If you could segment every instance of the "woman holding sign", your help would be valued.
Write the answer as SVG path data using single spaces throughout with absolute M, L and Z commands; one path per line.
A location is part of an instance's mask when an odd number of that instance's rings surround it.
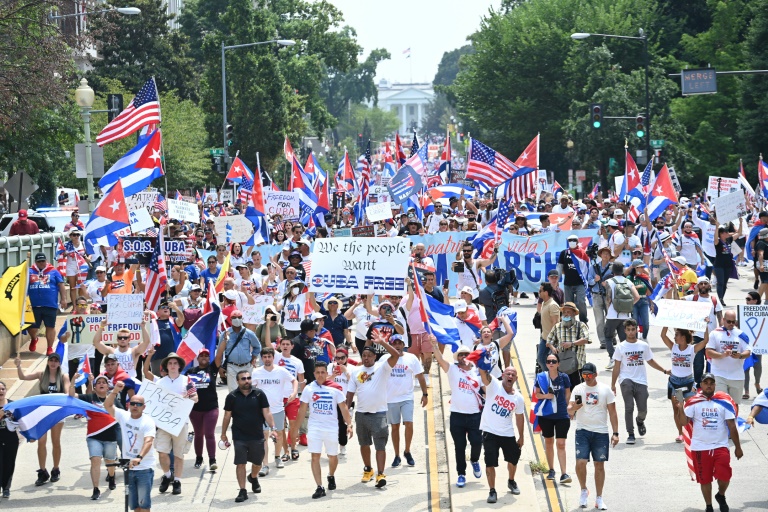
M 673 396 L 677 395 L 679 403 L 696 393 L 693 369 L 693 361 L 696 353 L 705 348 L 709 340 L 709 329 L 705 329 L 705 337 L 703 342 L 692 344 L 692 332 L 685 329 L 675 329 L 674 342 L 667 335 L 668 327 L 664 327 L 661 332 L 662 341 L 671 351 L 671 371 L 668 383 L 668 399 L 672 400 Z M 678 444 L 683 442 L 682 427 L 677 424 L 678 435 L 675 440 Z M 673 401 L 673 418 L 676 411 Z

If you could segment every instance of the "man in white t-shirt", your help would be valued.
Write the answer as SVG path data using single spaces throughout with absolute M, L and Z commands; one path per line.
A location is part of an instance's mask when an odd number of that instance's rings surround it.
M 404 352 L 405 347 L 404 336 L 399 334 L 394 334 L 389 337 L 389 342 L 400 355 L 396 365 L 392 368 L 390 377 L 387 383 L 387 402 L 388 406 L 387 419 L 390 426 L 395 456 L 391 467 L 397 467 L 401 466 L 400 449 L 400 422 L 404 423 L 405 436 L 404 457 L 409 466 L 416 466 L 410 450 L 413 433 L 414 399 L 413 384 L 414 376 L 418 381 L 422 391 L 421 405 L 425 408 L 428 401 L 428 392 L 423 368 L 419 358 L 412 354 Z
M 626 304 L 615 301 L 617 295 L 616 290 L 617 286 L 626 286 L 622 283 L 627 283 L 631 289 L 634 305 L 640 298 L 639 294 L 631 281 L 624 277 L 624 264 L 616 261 L 612 265 L 612 271 L 613 277 L 604 281 L 603 286 L 606 290 L 605 302 L 607 309 L 605 317 L 604 335 L 606 342 L 606 347 L 610 360 L 605 369 L 613 369 L 614 365 L 613 357 L 615 349 L 613 345 L 614 336 L 617 335 L 620 341 L 624 341 L 626 337 L 624 330 L 624 320 L 631 318 L 631 311 L 618 311 L 617 307 L 622 310 Z
M 269 346 L 261 349 L 262 366 L 252 371 L 252 385 L 257 387 L 265 393 L 270 405 L 270 412 L 274 419 L 274 424 L 277 429 L 277 437 L 275 447 L 275 468 L 283 468 L 284 464 L 280 457 L 281 450 L 285 442 L 285 419 L 284 398 L 288 393 L 288 403 L 298 396 L 298 383 L 295 377 L 283 366 L 274 366 L 275 350 Z M 264 462 L 259 473 L 260 478 L 269 474 L 268 457 L 270 430 L 269 425 L 264 425 L 265 449 Z
M 697 481 L 700 485 L 707 512 L 714 512 L 712 504 L 712 483 L 716 478 L 718 485 L 718 491 L 715 497 L 721 511 L 728 510 L 725 494 L 732 476 L 732 470 L 730 464 L 729 437 L 734 442 L 736 459 L 740 459 L 743 455 L 734 412 L 731 408 L 724 405 L 725 400 L 719 400 L 715 391 L 717 378 L 711 373 L 705 373 L 701 380 L 701 393 L 687 400 L 685 404 L 678 403 L 676 396 L 671 397 L 676 410 L 675 419 L 679 427 L 683 428 L 690 423 L 693 429 L 690 442 L 691 458 Z
M 515 481 L 516 469 L 524 442 L 525 422 L 525 405 L 521 394 L 515 392 L 514 385 L 517 380 L 517 370 L 512 366 L 507 367 L 503 372 L 500 380 L 493 377 L 487 369 L 492 366 L 492 360 L 488 357 L 483 361 L 479 361 L 478 366 L 485 390 L 486 403 L 481 416 L 480 428 L 483 432 L 484 461 L 486 466 L 486 475 L 490 489 L 487 503 L 496 503 L 497 495 L 495 484 L 499 453 L 501 449 L 508 468 L 508 488 L 513 495 L 520 495 L 520 490 Z
M 365 347 L 360 351 L 362 364 L 352 372 L 347 393 L 347 406 L 349 407 L 357 394 L 355 417 L 356 431 L 364 464 L 362 482 L 366 483 L 373 479 L 374 474 L 371 459 L 371 444 L 375 446 L 377 467 L 376 488 L 382 488 L 387 484 L 384 469 L 386 458 L 386 445 L 388 438 L 387 413 L 388 409 L 387 398 L 387 382 L 394 367 L 401 356 L 378 331 L 372 331 L 372 340 L 385 349 L 389 357 L 376 362 L 376 351 L 372 346 Z
M 334 474 L 338 464 L 339 445 L 338 436 L 339 423 L 338 414 L 342 414 L 348 435 L 352 435 L 352 420 L 345 402 L 345 397 L 337 383 L 329 379 L 327 363 L 319 361 L 315 363 L 314 374 L 315 380 L 307 386 L 302 394 L 299 415 L 303 417 L 309 412 L 307 440 L 308 438 L 308 450 L 311 455 L 311 468 L 317 487 L 311 498 L 316 499 L 326 496 L 326 491 L 322 484 L 322 477 L 320 463 L 320 458 L 324 447 L 329 460 L 328 490 L 336 490 L 336 483 Z
M 652 351 L 647 343 L 637 339 L 638 325 L 636 320 L 631 318 L 624 321 L 626 340 L 621 342 L 616 348 L 613 357 L 615 364 L 613 369 L 611 390 L 616 394 L 616 383 L 618 379 L 624 401 L 625 421 L 628 436 L 626 444 L 635 444 L 633 416 L 635 403 L 637 404 L 637 416 L 636 420 L 639 435 L 644 436 L 646 432 L 645 420 L 647 415 L 648 385 L 645 363 L 665 374 L 671 374 L 654 360 Z
M 626 266 L 631 262 L 631 253 L 628 251 L 629 245 L 626 238 L 620 229 L 618 222 L 614 219 L 610 219 L 605 226 L 608 233 L 608 246 L 611 252 L 612 259 L 621 263 Z
M 124 382 L 119 381 L 104 401 L 104 407 L 109 414 L 117 420 L 122 434 L 122 445 L 121 449 L 123 457 L 130 459 L 128 480 L 129 504 L 130 509 L 139 512 L 149 512 L 151 508 L 151 489 L 153 481 L 156 456 L 153 444 L 156 433 L 156 428 L 152 418 L 144 415 L 145 403 L 144 396 L 134 395 L 128 404 L 129 411 L 115 408 L 114 403 L 116 398 L 124 388 Z
M 86 292 L 88 296 L 94 304 L 104 304 L 105 300 L 101 292 L 107 283 L 106 278 L 106 267 L 101 265 L 96 267 L 95 271 L 96 279 L 87 282 L 86 288 Z
M 299 396 L 307 383 L 304 377 L 305 372 L 305 368 L 302 360 L 291 354 L 294 346 L 292 339 L 288 338 L 284 338 L 280 341 L 279 348 L 280 352 L 275 354 L 273 365 L 284 368 L 296 379 L 298 386 Z M 284 410 L 289 426 L 290 439 L 284 446 L 284 451 L 287 455 L 290 446 L 290 455 L 292 460 L 297 460 L 299 457 L 299 452 L 295 449 L 298 438 L 298 432 L 303 419 L 299 420 L 298 413 L 300 402 L 298 397 L 294 396 L 292 400 L 285 402 Z M 290 392 L 286 390 L 283 398 L 290 398 Z
M 591 457 L 595 465 L 596 509 L 607 510 L 602 495 L 605 478 L 605 463 L 609 458 L 609 444 L 614 447 L 619 443 L 618 422 L 614 394 L 608 386 L 597 381 L 597 368 L 592 362 L 582 365 L 581 376 L 584 381 L 573 389 L 568 406 L 568 413 L 575 421 L 576 471 L 581 490 L 579 503 L 581 508 L 586 508 L 589 494 L 587 487 L 587 464 Z M 613 432 L 610 438 L 608 432 L 608 419 Z
M 736 327 L 736 311 L 730 310 L 723 315 L 723 326 L 710 333 L 709 340 L 706 346 L 706 354 L 710 361 L 710 369 L 716 380 L 716 391 L 722 391 L 728 393 L 736 404 L 740 403 L 741 395 L 744 385 L 744 379 L 743 360 L 750 356 L 752 351 L 747 335 Z
M 559 203 L 552 208 L 552 213 L 572 213 L 574 212 L 573 208 L 569 205 L 570 197 L 566 194 L 562 194 L 559 199 Z
M 721 303 L 717 297 L 711 293 L 711 284 L 709 279 L 705 276 L 699 276 L 697 282 L 696 293 L 692 295 L 687 295 L 683 298 L 688 301 L 694 301 L 706 303 L 709 302 L 712 306 L 710 310 L 708 321 L 708 328 L 710 333 L 722 325 L 723 319 L 723 308 Z M 693 365 L 695 382 L 700 382 L 705 366 L 705 353 L 702 349 L 696 352 Z M 704 341 L 705 331 L 697 331 L 693 333 L 693 345 Z

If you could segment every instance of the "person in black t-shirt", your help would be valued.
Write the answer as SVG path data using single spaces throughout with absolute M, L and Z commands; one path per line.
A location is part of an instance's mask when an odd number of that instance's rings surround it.
M 115 422 L 107 428 L 103 428 L 109 424 L 108 417 L 89 416 L 87 427 L 87 445 L 91 463 L 90 474 L 93 486 L 92 500 L 98 500 L 101 493 L 98 487 L 100 476 L 101 463 L 102 457 L 107 464 L 116 462 L 117 456 L 118 424 Z M 109 392 L 109 379 L 103 375 L 99 375 L 94 380 L 93 375 L 89 375 L 87 389 L 93 393 L 76 394 L 74 385 L 69 387 L 69 395 L 96 406 L 102 408 Z M 110 490 L 116 489 L 115 476 L 115 467 L 107 467 L 108 473 L 107 481 Z
M 586 290 L 584 280 L 576 267 L 576 263 L 572 254 L 572 250 L 578 250 L 579 240 L 577 235 L 569 235 L 567 239 L 568 243 L 568 249 L 561 252 L 558 259 L 558 268 L 560 273 L 564 275 L 564 300 L 567 302 L 574 302 L 578 306 L 580 319 L 581 322 L 587 323 Z
M 205 440 L 209 461 L 209 469 L 213 471 L 217 470 L 215 429 L 219 415 L 218 400 L 216 390 L 216 377 L 218 373 L 218 365 L 210 359 L 210 353 L 207 349 L 203 349 L 197 354 L 198 366 L 189 369 L 186 373 L 194 382 L 198 395 L 198 402 L 194 404 L 190 417 L 194 432 L 194 446 L 196 458 L 195 468 L 200 468 L 203 462 L 203 441 Z
M 239 503 L 249 499 L 245 486 L 246 480 L 246 463 L 251 462 L 251 472 L 247 479 L 251 484 L 253 493 L 260 493 L 261 489 L 258 479 L 258 473 L 265 455 L 263 429 L 257 426 L 266 424 L 271 431 L 271 437 L 275 437 L 276 430 L 273 417 L 269 409 L 269 401 L 262 390 L 252 387 L 252 382 L 251 370 L 240 370 L 235 376 L 239 388 L 226 395 L 224 407 L 225 414 L 222 422 L 221 437 L 221 442 L 228 443 L 227 431 L 232 420 L 232 432 L 235 451 L 234 461 L 236 465 L 236 475 L 240 490 L 239 494 L 235 501 Z
M 300 325 L 301 333 L 292 339 L 293 347 L 291 354 L 301 360 L 304 366 L 304 373 L 307 385 L 314 381 L 314 367 L 319 351 L 314 342 L 317 332 L 316 326 L 314 321 L 307 318 L 302 321 Z
M 375 342 L 376 337 L 375 333 L 378 333 L 387 342 L 392 334 L 404 334 L 405 330 L 403 325 L 394 318 L 394 307 L 392 303 L 388 301 L 384 301 L 379 304 L 379 310 L 380 318 L 373 321 L 369 327 L 366 336 L 366 346 L 373 347 L 377 361 L 388 351 L 380 344 Z

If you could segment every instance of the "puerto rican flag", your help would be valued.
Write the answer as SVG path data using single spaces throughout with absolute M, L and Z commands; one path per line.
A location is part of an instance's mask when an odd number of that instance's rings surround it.
M 189 364 L 194 360 L 202 349 L 206 349 L 212 354 L 216 352 L 217 330 L 221 312 L 218 304 L 213 304 L 210 311 L 202 315 L 191 327 L 176 349 L 177 353 Z

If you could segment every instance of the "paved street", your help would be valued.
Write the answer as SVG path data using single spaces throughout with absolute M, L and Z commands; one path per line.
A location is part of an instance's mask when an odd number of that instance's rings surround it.
M 340 499 L 344 499 L 344 506 L 356 509 L 440 510 L 449 508 L 456 511 L 487 510 L 511 506 L 524 511 L 572 511 L 578 508 L 579 487 L 575 476 L 573 428 L 567 441 L 568 470 L 575 481 L 569 485 L 556 485 L 531 472 L 530 461 L 546 461 L 541 437 L 532 435 L 529 426 L 517 475 L 522 494 L 514 498 L 502 484 L 497 505 L 485 504 L 488 488 L 485 478 L 475 479 L 470 474 L 466 488 L 457 489 L 453 445 L 447 430 L 450 393 L 445 376 L 437 376 L 437 365 L 433 365 L 431 400 L 441 395 L 441 400 L 417 412 L 413 451 L 417 460 L 416 467 L 387 468 L 388 484 L 383 492 L 360 482 L 362 464 L 356 441 L 350 441 L 347 457 L 342 458 L 337 472 L 338 490 L 317 501 L 309 499 L 314 487 L 305 447 L 298 462 L 287 462 L 285 470 L 274 470 L 262 481 L 263 493 L 253 496 L 245 505 L 262 504 L 283 509 L 292 504 L 311 510 L 329 510 L 338 507 Z M 666 393 L 666 377 L 651 369 L 648 373 L 650 386 L 648 433 L 633 446 L 625 445 L 626 434 L 623 424 L 623 402 L 617 401 L 621 438 L 619 446 L 611 451 L 604 498 L 611 510 L 632 511 L 640 509 L 693 511 L 704 509 L 698 486 L 689 480 L 682 445 L 673 442 L 676 434 Z M 122 477 L 118 490 L 103 492 L 101 503 L 92 504 L 87 500 L 91 492 L 84 439 L 85 421 L 70 418 L 66 422 L 62 444 L 64 448 L 61 481 L 35 488 L 36 445 L 28 442 L 20 449 L 11 500 L 0 501 L 0 505 L 20 510 L 47 507 L 97 506 L 119 511 L 122 506 Z M 181 506 L 189 512 L 235 507 L 237 488 L 231 449 L 218 455 L 220 470 L 214 473 L 190 468 L 195 455 L 188 453 L 182 496 L 153 494 L 153 508 L 161 511 Z M 734 478 L 727 494 L 732 510 L 756 511 L 768 508 L 765 490 L 752 483 L 751 475 L 763 474 L 768 462 L 768 430 L 759 425 L 742 436 L 744 459 L 733 462 Z M 517 307 L 520 319 L 512 361 L 526 378 L 519 383 L 528 408 L 537 333 L 531 323 L 534 307 L 532 298 Z M 610 384 L 610 372 L 603 370 L 609 359 L 596 343 L 587 349 L 588 360 L 598 365 L 600 381 Z M 652 327 L 649 342 L 661 366 L 669 367 L 669 352 L 658 339 L 659 328 Z M 742 299 L 752 281 L 744 278 L 731 283 L 725 301 L 733 305 Z M 593 470 L 589 465 L 590 509 L 594 506 Z M 226 393 L 225 387 L 219 387 L 220 404 Z M 388 466 L 392 457 L 391 443 L 388 452 Z M 499 472 L 502 483 L 506 472 Z

